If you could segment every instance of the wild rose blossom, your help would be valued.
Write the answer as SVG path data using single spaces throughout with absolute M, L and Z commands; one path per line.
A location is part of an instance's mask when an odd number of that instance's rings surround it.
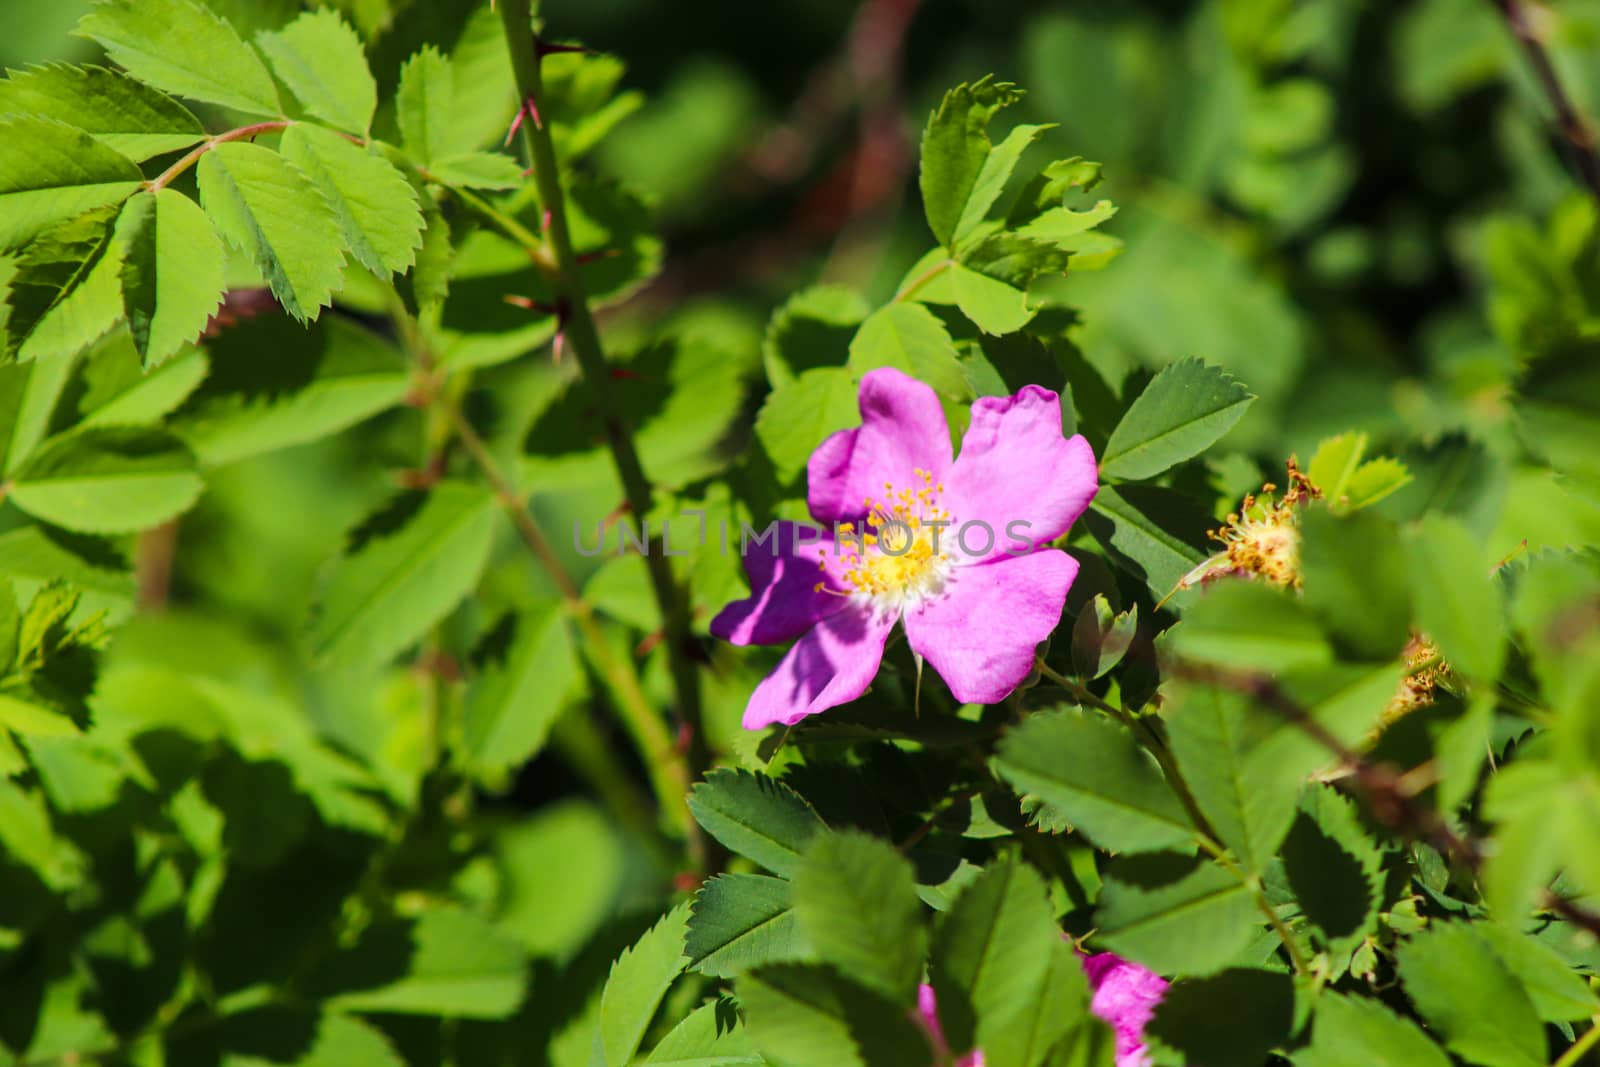
M 1117 1067 L 1148 1067 L 1150 1062 L 1144 1038 L 1144 1030 L 1170 984 L 1158 975 L 1139 965 L 1110 952 L 1086 956 L 1081 960 L 1092 990 L 1091 1011 L 1112 1026 L 1115 1035 Z
M 781 522 L 769 543 L 751 542 L 743 558 L 753 595 L 729 605 L 711 622 L 712 633 L 737 645 L 797 642 L 750 698 L 742 724 L 751 729 L 790 723 L 860 697 L 877 673 L 889 633 L 901 621 L 912 652 L 938 671 L 958 701 L 994 704 L 1011 693 L 1032 670 L 1035 649 L 1056 627 L 1079 564 L 1063 551 L 1036 548 L 1066 532 L 1098 489 L 1095 458 L 1083 436 L 1064 437 L 1057 393 L 1030 384 L 1012 396 L 976 400 L 959 455 L 953 455 L 945 415 L 932 388 L 890 367 L 865 374 L 858 392 L 862 426 L 833 434 L 816 449 L 808 463 L 808 508 L 822 530 Z
M 1115 1037 L 1116 1067 L 1149 1067 L 1150 1062 L 1144 1038 L 1144 1030 L 1168 987 L 1168 982 L 1154 973 L 1112 952 L 1079 956 L 1092 991 L 1091 1011 L 1112 1027 Z M 931 985 L 924 984 L 919 987 L 918 1010 L 920 1018 L 941 1058 L 948 1058 L 949 1050 L 938 1019 L 936 993 Z M 974 1050 L 957 1061 L 956 1067 L 986 1067 L 982 1050 Z

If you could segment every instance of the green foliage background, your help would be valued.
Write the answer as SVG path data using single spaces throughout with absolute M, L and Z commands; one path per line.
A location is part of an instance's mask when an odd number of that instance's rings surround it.
M 1158 1064 L 1578 1064 L 1594 1044 L 1600 875 L 1600 381 L 1594 372 L 1600 212 L 1566 167 L 1545 99 L 1494 4 L 1470 0 L 1057 4 L 547 2 L 546 36 L 598 50 L 545 57 L 538 117 L 507 147 L 518 98 L 502 14 L 477 3 L 116 0 L 94 7 L 19 0 L 0 40 L 0 323 L 0 1064 L 922 1065 L 939 1055 L 907 1014 L 924 977 L 936 986 L 951 1048 L 983 1047 L 992 1067 L 1111 1063 L 1066 933 L 1177 979 L 1148 1033 Z M 1106 485 L 1066 545 L 1083 565 L 1038 681 L 1003 706 L 961 707 L 900 648 L 866 698 L 788 731 L 742 732 L 738 716 L 777 650 L 735 651 L 706 637 L 708 618 L 746 587 L 719 529 L 804 515 L 804 459 L 828 433 L 853 423 L 860 375 L 895 365 L 933 385 L 958 431 L 974 398 L 1042 383 L 1094 446 Z M 1325 499 L 1299 517 L 1298 592 L 1246 580 L 1183 582 L 1218 547 L 1204 537 L 1296 454 Z M 1600 4 L 1570 1 L 1530 10 L 1558 74 L 1584 112 L 1600 115 Z M 1413 631 L 1428 634 L 1449 670 L 1432 703 L 1378 733 Z M 585 551 L 626 500 L 691 551 L 671 560 Z M 605 363 L 570 308 L 555 316 L 575 273 L 597 312 Z M 542 218 L 554 190 L 570 218 L 569 264 Z M 614 425 L 636 447 L 640 477 L 616 466 Z M 964 117 L 999 110 L 985 140 Z M 547 145 L 563 166 L 525 175 Z

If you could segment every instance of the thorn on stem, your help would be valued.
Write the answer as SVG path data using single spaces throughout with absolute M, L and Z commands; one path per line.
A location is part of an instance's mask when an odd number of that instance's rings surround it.
M 525 310 L 548 314 L 558 314 L 558 309 L 550 304 L 517 294 L 506 294 L 501 298 L 508 304 Z
M 505 139 L 504 145 L 509 145 L 520 127 L 524 117 L 529 118 L 536 129 L 543 129 L 542 121 L 535 98 L 530 94 L 524 100 L 512 122 Z
M 573 44 L 557 44 L 547 43 L 542 40 L 536 40 L 535 45 L 536 56 L 541 59 L 549 55 L 568 53 L 578 53 L 588 55 L 594 55 L 598 54 L 595 50 L 585 46 Z

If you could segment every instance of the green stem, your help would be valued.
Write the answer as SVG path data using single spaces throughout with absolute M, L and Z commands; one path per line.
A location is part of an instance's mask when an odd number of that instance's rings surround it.
M 456 196 L 462 203 L 520 246 L 529 256 L 541 274 L 553 279 L 558 278 L 559 270 L 546 243 L 523 224 L 520 220 L 496 207 L 489 201 L 464 187 L 448 186 L 452 195 Z M 423 170 L 423 176 L 436 181 Z
M 527 500 L 501 468 L 490 449 L 465 416 L 453 391 L 436 383 L 428 388 L 429 409 L 443 419 L 451 435 L 459 441 L 498 499 L 530 553 L 550 577 L 580 633 L 595 668 L 606 682 L 623 725 L 647 770 L 665 824 L 688 845 L 691 861 L 697 870 L 703 867 L 706 851 L 699 827 L 689 815 L 684 799 L 693 780 L 688 761 L 645 694 L 637 670 L 626 659 L 614 656 L 596 617 L 527 506 Z M 417 324 L 391 288 L 391 313 L 402 339 L 426 378 L 434 376 L 433 361 Z
M 1308 966 L 1292 933 L 1267 900 L 1258 878 L 1241 868 L 1218 842 L 1216 833 L 1209 823 L 1170 752 L 1150 728 L 1136 717 L 1096 696 L 1084 686 L 1049 667 L 1041 657 L 1036 657 L 1036 666 L 1042 676 L 1068 691 L 1079 703 L 1097 707 L 1128 725 L 1159 764 L 1169 783 L 1179 797 L 1196 831 L 1196 841 L 1202 849 L 1242 883 L 1251 893 L 1258 907 L 1282 942 L 1297 973 L 1305 973 Z
M 1054 670 L 1039 656 L 1035 656 L 1035 667 L 1042 676 L 1069 693 L 1079 704 L 1096 708 L 1129 725 L 1132 723 L 1132 716 L 1122 708 L 1113 705 L 1096 695 L 1082 684 Z
M 238 140 L 249 139 L 264 133 L 283 130 L 295 124 L 291 119 L 266 121 L 237 128 L 208 138 L 195 147 L 155 178 L 145 183 L 147 189 L 154 191 L 164 188 L 197 163 L 201 157 L 220 144 Z
M 892 300 L 897 303 L 910 299 L 913 295 L 955 264 L 955 260 L 947 258 L 941 261 L 908 283 L 898 291 Z
M 1583 1059 L 1586 1054 L 1600 1044 L 1600 1016 L 1596 1016 L 1590 1029 L 1575 1041 L 1554 1063 L 1551 1067 L 1576 1067 Z
M 584 641 L 586 650 L 616 698 L 620 717 L 650 775 L 662 815 L 677 834 L 689 840 L 692 854 L 700 855 L 698 828 L 689 815 L 684 799 L 693 781 L 686 757 L 649 701 L 634 668 L 613 654 L 590 605 L 585 601 L 521 496 L 501 470 L 493 455 L 453 401 L 440 401 L 454 433 L 498 497 L 530 552 L 552 578 Z
M 1202 833 L 1196 836 L 1200 847 L 1250 892 L 1257 907 L 1281 941 L 1297 974 L 1308 974 L 1309 965 L 1290 929 L 1272 906 L 1258 877 L 1242 868 L 1218 842 L 1208 834 Z
M 610 373 L 580 275 L 578 259 L 571 236 L 558 162 L 548 126 L 529 112 L 520 126 L 547 224 L 546 237 L 558 272 L 553 281 L 563 310 L 563 331 L 602 414 L 608 444 L 632 514 L 643 523 L 652 510 L 653 496 L 630 431 L 611 400 Z M 666 651 L 681 715 L 689 730 L 689 760 L 696 773 L 708 763 L 702 726 L 699 677 L 691 657 L 690 613 L 687 595 L 677 585 L 668 559 L 654 545 L 645 557 L 653 589 L 663 616 Z M 539 46 L 534 34 L 529 0 L 502 0 L 499 8 L 522 106 L 543 101 Z

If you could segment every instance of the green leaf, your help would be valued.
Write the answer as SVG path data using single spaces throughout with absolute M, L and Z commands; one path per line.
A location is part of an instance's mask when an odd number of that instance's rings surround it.
M 528 761 L 542 749 L 555 721 L 585 690 L 584 676 L 562 606 L 549 602 L 518 614 L 512 639 L 503 659 L 482 669 L 469 689 L 462 727 L 461 753 L 478 773 L 501 773 Z
M 494 916 L 497 926 L 516 938 L 534 956 L 552 959 L 562 966 L 583 951 L 601 928 L 614 919 L 618 898 L 631 879 L 632 843 L 611 815 L 584 800 L 568 798 L 543 805 L 535 812 L 496 828 L 490 845 L 501 881 Z M 560 867 L 562 878 L 549 878 L 549 871 Z
M 157 429 L 106 428 L 86 430 L 59 438 L 41 448 L 15 473 L 10 499 L 23 510 L 36 517 L 71 530 L 92 533 L 125 533 L 153 527 L 191 507 L 203 487 L 192 453 L 173 435 Z
M 302 322 L 315 318 L 340 283 L 345 265 L 341 220 L 328 200 L 305 174 L 279 154 L 251 143 L 221 143 L 203 156 L 198 166 L 198 181 L 202 205 L 224 239 L 251 258 L 286 311 Z
M 1064 275 L 1071 255 L 1052 244 L 1017 233 L 1002 231 L 985 237 L 961 252 L 959 265 L 1023 291 L 1042 275 Z
M 428 173 L 433 179 L 446 185 L 497 190 L 509 190 L 524 187 L 528 182 L 521 166 L 509 156 L 493 152 L 472 152 L 435 160 L 428 169 Z
M 688 802 L 692 815 L 721 844 L 782 876 L 791 878 L 799 868 L 801 857 L 815 836 L 826 829 L 822 820 L 806 801 L 784 784 L 764 775 L 724 769 L 712 771 L 690 791 Z
M 1307 921 L 1313 925 L 1325 949 L 1336 958 L 1351 951 L 1376 928 L 1381 888 L 1380 874 L 1381 852 L 1362 827 L 1351 801 L 1331 790 L 1315 784 L 1306 787 L 1298 816 L 1282 845 L 1283 870 Z
M 934 940 L 929 973 L 937 995 L 940 1023 L 951 1049 L 960 1052 L 980 1047 L 991 1055 L 1003 1044 L 1030 1043 L 1031 1031 L 1038 1021 L 1030 1011 L 1051 971 L 1052 956 L 1060 940 L 1044 882 L 1033 868 L 1011 858 L 991 863 L 961 895 L 943 918 Z M 1065 1031 L 1072 1018 L 1068 1012 L 1057 1020 Z M 1079 969 L 1078 984 L 1086 995 L 1087 986 Z M 1045 1040 L 1038 1051 L 1053 1043 Z
M 1081 609 L 1073 628 L 1072 653 L 1074 668 L 1080 677 L 1091 679 L 1102 677 L 1118 665 L 1131 647 L 1138 633 L 1138 608 L 1136 603 L 1127 611 L 1116 614 L 1103 594 L 1096 594 L 1092 601 Z
M 79 736 L 84 732 L 73 718 L 48 697 L 24 682 L 10 681 L 0 688 L 0 726 L 24 738 L 70 738 Z
M 0 153 L 0 250 L 20 246 L 56 223 L 106 205 L 120 202 L 136 190 L 143 177 L 134 162 L 81 130 L 47 118 L 11 117 L 0 120 L 0 143 L 27 146 L 27 150 Z
M 1049 938 L 1049 966 L 1041 982 L 1030 991 L 1020 1007 L 1021 1016 L 982 1040 L 986 1062 L 1048 1065 L 1052 1067 L 1113 1067 L 1114 1036 L 1106 1023 L 1090 1013 L 1090 991 L 1080 955 L 1066 939 Z
M 1025 125 L 1015 126 L 999 145 L 993 147 L 988 153 L 970 190 L 964 207 L 954 229 L 953 241 L 959 243 L 981 225 L 988 211 L 1001 194 L 1026 149 L 1039 139 L 1042 134 L 1053 128 L 1055 124 Z
M 1102 483 L 1084 519 L 1097 540 L 1110 548 L 1113 561 L 1137 574 L 1157 597 L 1165 597 L 1206 557 L 1198 547 L 1212 519 L 1187 498 L 1171 490 L 1156 486 L 1109 486 Z
M 24 115 L 57 120 L 92 134 L 95 139 L 133 160 L 143 160 L 187 147 L 205 138 L 206 132 L 198 119 L 180 103 L 119 71 L 98 67 L 53 63 L 13 72 L 0 83 L 0 115 Z
M 1172 852 L 1117 858 L 1106 871 L 1099 906 L 1095 914 L 1098 940 L 1111 949 L 1161 973 L 1210 974 L 1234 962 L 1258 933 L 1261 917 L 1249 889 L 1234 875 L 1213 864 Z
M 662 1067 L 761 1067 L 765 1062 L 757 1052 L 742 1028 L 727 1021 L 723 1016 L 733 1014 L 720 1003 L 704 1004 L 692 1012 L 661 1040 L 644 1063 Z
M 121 266 L 122 300 L 136 347 L 146 367 L 157 366 L 197 339 L 223 299 L 225 252 L 220 238 L 200 207 L 183 195 L 164 187 L 129 199 L 117 221 L 116 236 L 124 249 Z
M 0 844 L 9 858 L 33 870 L 48 887 L 59 892 L 75 886 L 80 880 L 85 858 L 69 841 L 56 835 L 44 799 L 36 792 L 30 792 L 0 776 Z
M 356 259 L 379 277 L 405 271 L 413 262 L 422 242 L 423 218 L 414 193 L 404 175 L 380 155 L 357 146 L 333 132 L 301 123 L 285 132 L 281 144 L 282 154 L 316 184 L 338 215 L 344 238 Z
M 955 262 L 948 270 L 948 284 L 952 298 L 963 313 L 985 333 L 998 336 L 1018 331 L 1033 318 L 1034 311 L 1028 304 L 1026 292 L 1006 282 Z
M 522 1002 L 526 984 L 526 962 L 521 947 L 479 917 L 455 908 L 434 906 L 413 920 L 387 920 L 369 927 L 355 946 L 321 966 L 312 984 L 331 1006 L 349 1011 L 437 1016 L 471 1019 L 501 1019 L 512 1015 Z M 399 976 L 392 975 L 397 963 L 405 969 Z M 373 978 L 392 978 L 374 984 Z
M 735 983 L 751 1040 L 767 1062 L 776 1067 L 903 1067 L 930 1062 L 934 1055 L 926 1039 L 904 1009 L 820 966 L 776 965 L 745 976 Z
M 927 940 L 912 865 L 889 844 L 861 833 L 848 831 L 817 835 L 808 846 L 793 877 L 794 910 L 805 940 L 822 959 L 895 1003 L 913 1005 Z
M 367 63 L 359 36 L 335 11 L 326 10 L 304 13 L 279 31 L 259 35 L 256 42 L 271 63 L 274 71 L 310 114 L 349 132 L 367 136 L 377 103 L 377 87 Z
M 763 343 L 763 358 L 768 379 L 775 388 L 790 384 L 798 374 L 811 369 L 844 365 L 858 327 L 870 312 L 866 301 L 855 290 L 839 286 L 814 286 L 796 293 L 774 313 L 768 325 Z
M 990 166 L 992 147 L 985 130 L 996 111 L 1017 101 L 1024 94 L 1013 85 L 987 76 L 977 82 L 950 90 L 930 117 L 921 140 L 920 188 L 929 225 L 939 242 L 950 247 L 987 213 L 1022 151 L 1042 127 L 1021 127 L 1026 133 L 1008 140 L 999 160 Z
M 1125 726 L 1074 710 L 1034 714 L 1002 739 L 995 769 L 1019 791 L 1035 795 L 1053 807 L 1100 848 L 1120 852 L 1160 850 L 1192 842 L 1195 833 L 1180 801 L 1163 777 L 1159 767 Z
M 971 401 L 973 394 L 954 343 L 943 325 L 924 305 L 908 303 L 896 303 L 885 306 L 864 321 L 849 346 L 849 368 L 857 378 L 876 368 L 893 367 L 929 385 L 944 398 L 955 401 Z
M 272 77 L 260 58 L 226 21 L 196 0 L 101 0 L 81 19 L 76 33 L 99 42 L 116 62 L 138 79 L 167 92 L 222 105 L 253 115 L 280 116 L 281 106 Z
M 46 435 L 53 415 L 74 368 L 71 360 L 61 359 L 0 366 L 0 427 L 5 427 L 0 442 L 0 474 L 12 474 Z
M 1337 514 L 1360 509 L 1378 501 L 1411 481 L 1411 476 L 1403 464 L 1388 457 L 1362 461 L 1369 438 L 1364 433 L 1350 432 L 1326 439 L 1320 443 L 1305 473 Z
M 1436 514 L 1425 516 L 1421 523 L 1407 534 L 1406 549 L 1418 627 L 1437 643 L 1452 669 L 1486 685 L 1498 680 L 1505 657 L 1506 619 L 1501 585 L 1491 577 L 1492 562 L 1480 541 L 1455 519 Z
M 1486 940 L 1500 959 L 1521 984 L 1528 995 L 1540 1019 L 1546 1022 L 1573 1022 L 1593 1017 L 1600 1006 L 1586 979 L 1574 970 L 1556 951 L 1525 933 L 1497 923 L 1479 923 L 1471 928 Z
M 38 527 L 29 525 L 0 535 L 0 574 L 40 582 L 59 579 L 71 582 L 74 587 L 96 595 L 97 603 L 130 604 L 134 594 L 134 583 L 131 575 L 121 570 L 112 569 L 99 560 L 91 560 L 68 549 Z
M 1596 818 L 1600 813 L 1600 791 L 1587 774 L 1574 780 L 1561 766 L 1550 760 L 1519 759 L 1490 777 L 1484 796 L 1484 817 L 1496 824 L 1493 849 L 1488 855 L 1483 874 L 1484 895 L 1492 912 L 1503 922 L 1520 922 L 1559 869 L 1580 856 L 1593 866 Z
M 81 375 L 85 389 L 77 401 L 77 410 L 82 416 L 79 426 L 126 426 L 155 424 L 181 404 L 200 384 L 209 369 L 204 352 L 192 349 L 146 373 L 130 335 L 116 335 L 87 358 Z
M 1170 631 L 1171 649 L 1185 660 L 1241 670 L 1277 672 L 1332 663 L 1333 651 L 1318 625 L 1293 593 L 1249 580 L 1230 580 L 1215 583 L 1185 611 L 1181 624 Z
M 1341 650 L 1355 657 L 1376 660 L 1396 656 L 1411 634 L 1411 586 L 1407 556 L 1394 523 L 1369 511 L 1337 517 L 1325 507 L 1311 506 L 1300 515 L 1301 559 L 1305 603 L 1330 631 Z
M 778 475 L 780 483 L 793 483 L 805 469 L 811 453 L 830 434 L 859 424 L 856 381 L 844 367 L 806 370 L 788 383 L 778 387 L 767 398 L 756 418 L 755 433 Z
M 731 977 L 768 964 L 806 959 L 812 956 L 794 913 L 789 882 L 758 874 L 722 874 L 707 881 L 695 896 L 688 925 L 685 949 L 695 970 L 716 977 Z
M 1451 1060 L 1414 1022 L 1397 1015 L 1376 999 L 1325 992 L 1317 998 L 1315 1021 L 1311 1044 L 1293 1055 L 1294 1067 L 1343 1067 L 1358 1063 L 1368 1067 L 1451 1067 Z
M 1243 696 L 1223 689 L 1198 686 L 1184 689 L 1181 702 L 1167 720 L 1171 749 L 1197 803 L 1221 839 L 1247 869 L 1258 874 L 1268 869 L 1294 818 L 1301 780 L 1300 767 L 1282 759 L 1278 747 L 1266 743 L 1285 727 L 1282 722 L 1254 711 Z
M 1162 369 L 1138 397 L 1114 429 L 1101 458 L 1100 471 L 1105 476 L 1122 480 L 1146 480 L 1202 452 L 1234 427 L 1255 398 L 1241 384 L 1225 372 L 1195 359 L 1186 359 Z
M 1470 798 L 1477 788 L 1483 766 L 1491 750 L 1495 720 L 1496 696 L 1491 692 L 1481 691 L 1471 695 L 1464 713 L 1441 731 L 1436 742 L 1435 751 L 1439 780 L 1436 789 L 1436 805 L 1442 814 L 1454 813 Z
M 282 316 L 263 316 L 234 326 L 207 344 L 214 369 L 202 387 L 173 419 L 171 426 L 185 438 L 207 467 L 327 437 L 402 402 L 410 390 L 410 375 L 402 356 L 384 339 L 344 318 L 329 316 L 306 330 Z
M 1265 970 L 1237 968 L 1208 977 L 1178 981 L 1167 990 L 1144 1032 L 1158 1063 L 1257 1065 L 1268 1061 L 1270 1051 L 1288 1041 L 1295 1018 L 1295 986 L 1287 974 Z
M 330 661 L 365 664 L 383 662 L 417 640 L 425 631 L 455 607 L 475 586 L 487 560 L 497 512 L 496 500 L 486 488 L 444 481 L 429 491 L 424 505 L 401 529 L 364 544 L 355 554 L 344 557 L 334 567 L 320 601 L 312 632 L 312 643 L 319 656 Z
M 1447 1047 L 1469 1061 L 1491 1067 L 1531 1067 L 1546 1064 L 1547 1046 L 1541 1022 L 1526 992 L 1486 940 L 1467 922 L 1435 922 L 1397 947 L 1398 970 L 1405 990 L 1423 1017 L 1442 1035 Z
M 690 905 L 684 903 L 665 916 L 633 946 L 622 954 L 612 967 L 601 996 L 599 1020 L 591 1063 L 594 1067 L 627 1067 L 638 1050 L 646 1030 L 668 988 L 687 963 L 683 950 Z
M 221 1019 L 193 1036 L 178 1035 L 167 1054 L 176 1060 L 192 1054 L 195 1062 L 215 1062 L 220 1051 L 222 1064 L 273 1067 L 291 1064 L 295 1067 L 347 1067 L 356 1063 L 368 1067 L 404 1067 L 404 1062 L 383 1031 L 355 1016 L 294 1006 L 269 1005 L 249 1008 Z
M 18 649 L 18 637 L 21 619 L 21 615 L 14 588 L 9 580 L 0 579 L 0 678 L 10 673 L 17 659 Z
M 402 69 L 395 99 L 396 117 L 406 152 L 422 167 L 431 168 L 436 162 L 471 152 L 477 147 L 468 129 L 455 114 L 455 74 L 450 60 L 431 46 L 425 46 L 407 60 Z
M 112 326 L 119 312 L 107 311 L 102 272 L 96 270 L 113 251 L 112 232 L 113 207 L 104 206 L 51 227 L 30 244 L 19 257 L 7 301 L 8 305 L 6 353 L 37 359 L 43 338 L 77 337 L 86 346 Z M 72 355 L 75 351 L 47 353 L 53 355 Z

